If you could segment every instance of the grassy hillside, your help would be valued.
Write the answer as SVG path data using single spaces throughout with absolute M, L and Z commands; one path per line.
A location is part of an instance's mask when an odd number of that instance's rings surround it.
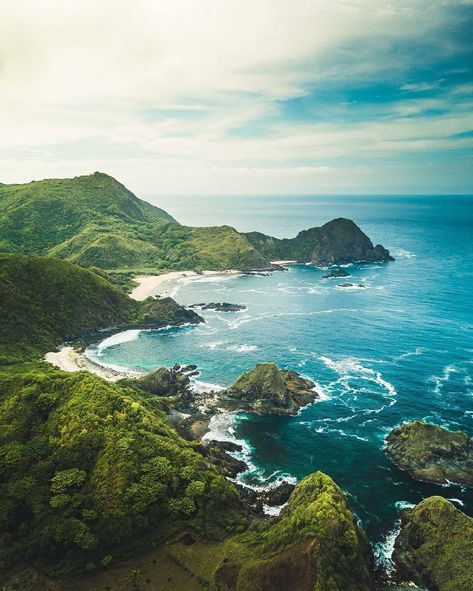
M 198 316 L 193 312 L 182 308 L 169 298 L 158 300 L 152 298 L 139 303 L 131 299 L 122 291 L 94 272 L 57 259 L 45 257 L 31 257 L 3 254 L 0 259 L 0 363 L 9 363 L 21 357 L 39 355 L 53 348 L 62 341 L 76 338 L 86 332 L 93 332 L 109 326 L 132 323 L 157 326 L 184 321 L 198 321 Z
M 118 181 L 102 173 L 68 179 L 52 179 L 21 185 L 0 185 L 0 251 L 53 256 L 88 267 L 97 267 L 103 270 L 128 271 L 211 270 L 267 268 L 273 259 L 294 259 L 302 262 L 335 263 L 358 261 L 390 261 L 389 253 L 381 246 L 374 247 L 371 241 L 352 221 L 341 218 L 328 223 L 321 227 L 302 231 L 294 239 L 279 239 L 256 232 L 241 234 L 230 226 L 210 227 L 185 227 L 178 224 L 169 214 L 136 197 Z
M 68 179 L 51 179 L 20 185 L 0 185 L 0 251 L 17 253 L 54 256 L 85 266 L 106 269 L 148 269 L 156 271 L 171 269 L 207 269 L 250 268 L 268 265 L 266 259 L 259 254 L 244 236 L 227 226 L 212 228 L 184 228 L 163 210 L 139 199 L 114 178 L 102 173 Z

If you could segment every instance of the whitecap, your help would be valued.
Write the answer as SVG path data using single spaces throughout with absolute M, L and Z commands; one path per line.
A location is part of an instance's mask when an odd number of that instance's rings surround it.
M 395 570 L 395 566 L 392 557 L 395 545 L 395 541 L 401 530 L 401 521 L 398 520 L 392 530 L 385 534 L 382 541 L 375 544 L 374 549 L 375 559 L 378 564 L 382 565 L 385 571 L 388 576 L 393 574 Z
M 272 516 L 279 516 L 284 507 L 288 504 L 286 503 L 276 506 L 272 506 L 264 504 L 263 505 L 263 511 L 265 515 Z
M 133 341 L 137 339 L 142 331 L 141 329 L 131 329 L 121 332 L 117 333 L 109 337 L 98 343 L 96 347 L 97 353 L 99 355 L 106 349 L 111 347 L 117 345 L 127 342 Z
M 251 352 L 257 350 L 258 347 L 256 345 L 242 344 L 240 345 L 232 345 L 227 347 L 227 350 L 236 352 L 243 353 Z

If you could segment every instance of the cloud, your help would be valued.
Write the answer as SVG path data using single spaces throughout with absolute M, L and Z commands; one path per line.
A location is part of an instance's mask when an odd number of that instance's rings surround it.
M 137 192 L 196 192 L 244 190 L 292 188 L 310 190 L 308 178 L 330 177 L 326 171 L 339 170 L 338 186 L 350 191 L 359 182 L 356 167 L 381 179 L 380 159 L 399 158 L 400 153 L 438 153 L 452 149 L 450 137 L 471 128 L 471 74 L 466 57 L 469 47 L 468 38 L 457 33 L 471 22 L 471 2 L 438 0 L 434 10 L 429 0 L 380 1 L 376 0 L 299 0 L 295 3 L 279 0 L 123 0 L 119 2 L 83 0 L 19 0 L 4 7 L 0 24 L 0 171 L 3 181 L 20 181 L 52 175 L 80 174 L 101 168 L 117 175 Z M 470 138 L 455 141 L 455 150 L 468 149 Z M 307 114 L 302 114 L 298 100 L 307 101 Z M 450 71 L 445 81 L 441 71 Z

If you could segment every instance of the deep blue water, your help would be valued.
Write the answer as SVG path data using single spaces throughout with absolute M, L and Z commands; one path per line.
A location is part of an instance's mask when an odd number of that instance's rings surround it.
M 298 478 L 319 469 L 331 475 L 348 494 L 352 506 L 375 544 L 385 543 L 396 524 L 400 507 L 436 493 L 451 499 L 464 510 L 473 515 L 473 494 L 458 486 L 435 486 L 416 482 L 390 464 L 383 451 L 384 437 L 397 423 L 417 418 L 473 433 L 473 198 L 467 197 L 268 197 L 196 198 L 159 202 L 182 222 L 195 225 L 228 223 L 243 231 L 255 229 L 279 236 L 293 236 L 300 230 L 341 216 L 353 218 L 376 243 L 380 242 L 390 249 L 396 261 L 385 265 L 360 265 L 348 267 L 350 282 L 366 284 L 364 289 L 339 289 L 340 279 L 322 280 L 323 270 L 302 265 L 290 267 L 290 271 L 265 277 L 204 278 L 183 284 L 174 296 L 182 304 L 219 300 L 245 304 L 248 311 L 234 313 L 205 312 L 206 325 L 139 334 L 137 339 L 102 349 L 99 361 L 147 370 L 176 363 L 197 363 L 201 372 L 200 381 L 226 386 L 259 361 L 276 361 L 280 367 L 293 369 L 316 381 L 323 398 L 294 417 L 240 415 L 233 419 L 234 437 L 248 442 L 253 469 L 242 477 L 253 484 L 264 484 L 287 474 Z M 214 429 L 227 429 L 230 423 L 216 422 Z

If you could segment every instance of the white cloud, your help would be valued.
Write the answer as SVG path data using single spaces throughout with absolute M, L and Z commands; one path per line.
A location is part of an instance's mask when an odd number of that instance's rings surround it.
M 278 100 L 306 95 L 308 87 L 323 89 L 328 82 L 351 78 L 374 79 L 394 70 L 404 91 L 416 90 L 415 85 L 402 79 L 414 56 L 402 56 L 385 51 L 391 40 L 428 37 L 449 18 L 444 9 L 460 3 L 439 1 L 434 11 L 429 0 L 300 0 L 291 3 L 286 0 L 94 0 L 18 0 L 3 7 L 0 23 L 0 119 L 1 181 L 14 182 L 54 175 L 63 176 L 101 169 L 117 175 L 136 191 L 175 192 L 233 191 L 236 176 L 257 187 L 308 186 L 309 180 L 334 176 L 326 173 L 341 165 L 334 160 L 368 154 L 380 156 L 403 150 L 430 150 L 447 141 L 445 137 L 464 130 L 467 123 L 464 111 L 419 124 L 404 118 L 429 108 L 427 103 L 411 100 L 394 107 L 395 120 L 375 122 L 368 120 L 347 125 L 323 123 L 301 125 L 278 120 Z M 260 122 L 267 132 L 256 138 L 236 137 L 230 131 Z M 336 181 L 348 187 L 357 174 L 348 172 Z M 148 115 L 154 108 L 161 110 L 160 117 Z M 427 90 L 427 82 L 416 89 Z

